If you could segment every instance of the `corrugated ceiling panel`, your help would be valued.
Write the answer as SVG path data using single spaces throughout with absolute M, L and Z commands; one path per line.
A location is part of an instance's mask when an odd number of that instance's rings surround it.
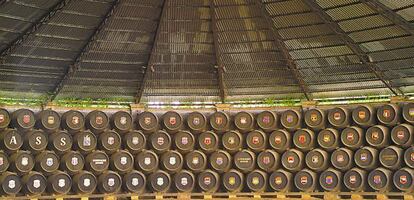
M 342 6 L 351 4 L 359 2 L 359 0 L 334 0 L 336 1 L 330 0 L 316 0 L 316 1 L 321 7 L 325 8 L 329 8 Z
M 346 6 L 336 8 L 327 10 L 326 12 L 331 16 L 333 20 L 338 21 L 345 20 L 347 19 L 361 17 L 375 14 L 376 12 L 363 3 L 359 3 L 361 4 L 354 4 Z
M 342 29 L 346 32 L 352 32 L 359 31 L 367 29 L 371 29 L 386 26 L 394 24 L 389 20 L 379 15 L 373 15 L 375 16 L 371 16 L 354 19 L 350 20 L 342 21 L 338 23 L 341 28 Z

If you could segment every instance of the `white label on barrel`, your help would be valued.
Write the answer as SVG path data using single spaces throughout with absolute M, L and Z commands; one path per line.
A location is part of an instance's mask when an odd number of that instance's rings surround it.
M 0 165 L 3 165 L 4 163 L 4 158 L 2 157 L 0 157 Z
M 337 162 L 344 162 L 344 156 L 342 155 L 338 155 L 337 158 Z
M 350 175 L 349 182 L 353 184 L 356 183 L 357 180 L 355 175 L 352 175 L 351 177 Z
M 241 117 L 240 122 L 242 124 L 247 124 L 247 118 L 245 117 Z
M 362 161 L 366 161 L 368 159 L 368 155 L 366 153 L 362 153 L 360 157 L 360 158 Z
M 120 124 L 122 125 L 126 125 L 127 121 L 127 118 L 125 117 L 121 117 L 120 120 Z
M 175 125 L 177 122 L 176 117 L 170 117 L 169 119 L 169 123 L 172 125 Z
M 91 146 L 91 139 L 89 135 L 85 135 L 87 136 L 84 136 L 83 145 L 84 146 Z
M 47 120 L 48 124 L 54 124 L 55 122 L 55 120 L 54 116 L 48 116 Z
M 79 124 L 79 117 L 75 116 L 73 116 L 72 119 L 72 124 L 76 125 Z
M 137 178 L 133 178 L 131 183 L 133 186 L 137 186 L 139 183 L 139 179 Z
M 282 178 L 280 177 L 276 177 L 275 179 L 275 183 L 278 185 L 282 184 Z
M 91 180 L 89 178 L 85 178 L 87 179 L 84 179 L 83 184 L 85 187 L 89 187 L 91 184 Z
M 62 188 L 66 185 L 65 180 L 66 179 L 59 179 L 58 182 L 58 186 Z
M 39 188 L 40 186 L 40 180 L 37 179 L 33 181 L 33 187 L 35 188 Z
M 164 143 L 164 138 L 160 137 L 158 137 L 157 140 L 157 142 L 159 145 L 163 145 Z
M 120 162 L 122 165 L 128 164 L 127 163 L 127 157 L 121 157 Z
M 174 157 L 170 157 L 169 160 L 169 162 L 171 165 L 175 165 L 176 163 L 176 158 Z
M 304 176 L 300 178 L 301 185 L 302 184 L 307 184 L 308 180 L 306 176 Z
M 132 139 L 132 143 L 135 145 L 139 144 L 139 138 L 137 137 L 133 137 Z
M 376 175 L 372 178 L 374 178 L 374 183 L 379 184 L 381 183 L 381 176 L 377 175 Z
M 47 158 L 46 161 L 46 165 L 50 167 L 51 166 L 52 166 L 54 162 L 53 163 L 53 158 Z
M 14 189 L 16 186 L 15 180 L 9 180 L 8 185 L 8 186 L 10 189 Z
M 71 160 L 71 164 L 74 165 L 78 165 L 79 162 L 77 157 L 72 157 Z
M 188 143 L 188 137 L 183 137 L 181 138 L 181 142 L 183 145 L 187 145 Z
M 144 158 L 144 164 L 149 165 L 151 163 L 151 159 L 149 157 L 145 157 L 147 158 Z
M 181 184 L 184 186 L 186 186 L 188 183 L 188 179 L 185 177 L 184 176 L 181 180 Z
M 113 137 L 108 137 L 108 140 L 107 141 L 109 145 L 113 145 L 115 142 L 115 138 Z
M 205 177 L 204 179 L 204 183 L 207 185 L 211 184 L 211 178 L 209 177 Z
M 30 115 L 24 115 L 23 117 L 23 121 L 26 125 L 27 124 L 30 122 Z
M 406 184 L 407 182 L 407 176 L 403 175 L 404 176 L 400 176 L 400 183 L 402 184 Z
M 197 164 L 199 163 L 199 158 L 197 157 L 193 157 L 192 162 L 192 163 L 196 165 Z
M 162 186 L 164 183 L 164 179 L 160 177 L 158 177 L 157 180 L 157 185 Z
M 23 157 L 21 161 L 21 163 L 23 166 L 27 166 L 29 163 L 29 158 L 27 157 Z
M 147 125 L 151 124 L 151 120 L 152 121 L 150 117 L 145 117 L 144 119 L 144 123 Z
M 193 124 L 195 125 L 199 125 L 200 123 L 200 118 L 196 117 L 193 119 Z
M 113 178 L 109 178 L 108 181 L 108 185 L 111 187 L 115 185 L 115 179 Z

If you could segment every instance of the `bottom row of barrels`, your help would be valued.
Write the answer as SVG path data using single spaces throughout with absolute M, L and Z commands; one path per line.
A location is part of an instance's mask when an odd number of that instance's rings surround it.
M 320 191 L 344 191 L 344 189 L 350 191 L 377 191 L 384 192 L 398 190 L 396 191 L 414 192 L 414 170 L 405 167 L 394 172 L 384 168 L 378 168 L 372 171 L 368 172 L 358 168 L 354 168 L 344 173 L 332 168 L 330 168 L 319 174 L 309 169 L 304 169 L 294 174 L 281 169 L 277 170 L 270 174 L 268 174 L 260 170 L 255 170 L 247 174 L 244 174 L 237 170 L 233 169 L 220 175 L 216 172 L 210 170 L 206 170 L 195 176 L 191 171 L 184 170 L 172 175 L 164 171 L 159 170 L 147 176 L 140 172 L 135 170 L 121 176 L 117 172 L 111 171 L 107 171 L 97 176 L 90 172 L 84 171 L 71 176 L 64 172 L 58 171 L 46 177 L 41 173 L 33 171 L 20 177 L 16 173 L 10 172 L 0 174 L 1 190 L 1 196 L 38 195 L 49 194 L 53 195 L 60 194 L 89 194 L 93 193 L 104 194 L 118 193 L 122 191 L 132 193 L 175 192 L 214 192 L 218 191 L 225 192 L 286 192 L 301 191 L 305 192 Z

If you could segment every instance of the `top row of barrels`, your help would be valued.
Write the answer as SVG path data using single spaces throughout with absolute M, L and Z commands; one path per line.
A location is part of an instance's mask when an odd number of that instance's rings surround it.
M 253 113 L 242 111 L 234 114 L 232 118 L 225 112 L 217 112 L 210 114 L 208 120 L 205 114 L 196 111 L 186 114 L 186 126 L 195 133 L 205 132 L 210 127 L 217 132 L 225 132 L 233 128 L 237 129 L 241 132 L 248 132 L 253 130 L 259 128 L 266 132 L 270 132 L 279 128 L 285 128 L 289 130 L 297 130 L 305 126 L 314 130 L 320 130 L 328 127 L 332 127 L 340 129 L 353 125 L 357 125 L 361 127 L 369 127 L 378 124 L 382 124 L 388 126 L 393 126 L 404 122 L 414 124 L 414 103 L 401 104 L 403 105 L 391 104 L 386 104 L 377 106 L 369 105 L 362 105 L 351 108 L 351 106 L 337 107 L 330 109 L 325 109 L 313 108 L 305 110 L 298 110 L 290 109 L 279 112 L 273 111 L 265 111 L 257 113 Z M 179 132 L 185 125 L 183 115 L 174 111 L 168 111 L 161 116 L 161 122 L 162 126 L 160 127 L 157 114 L 147 111 L 139 113 L 135 124 L 131 115 L 127 112 L 123 111 L 119 111 L 113 114 L 109 117 L 105 112 L 97 110 L 90 112 L 85 117 L 82 112 L 74 110 L 67 111 L 60 116 L 58 112 L 51 110 L 44 110 L 36 114 L 32 111 L 27 109 L 20 109 L 15 111 L 10 114 L 6 109 L 0 109 L 0 130 L 5 129 L 9 127 L 16 128 L 22 131 L 38 128 L 50 132 L 54 132 L 61 128 L 74 133 L 86 128 L 96 133 L 100 133 L 111 127 L 119 133 L 124 133 L 136 128 L 140 129 L 145 133 L 150 133 L 162 128 L 171 133 Z

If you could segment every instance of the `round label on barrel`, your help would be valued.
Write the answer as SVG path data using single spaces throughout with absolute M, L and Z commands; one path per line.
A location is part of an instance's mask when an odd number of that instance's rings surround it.
M 358 124 L 363 124 L 369 122 L 372 116 L 370 111 L 367 107 L 363 106 L 358 106 L 360 107 L 355 108 L 352 113 L 353 120 Z
M 153 188 L 154 192 L 164 192 L 169 190 L 171 182 L 170 177 L 165 173 L 163 173 L 159 171 L 152 174 L 150 179 L 152 188 Z
M 40 154 L 39 153 L 40 160 L 38 160 L 39 163 L 42 170 L 50 173 L 55 171 L 58 170 L 59 166 L 59 159 L 55 153 L 51 152 L 44 152 Z M 36 159 L 38 158 L 37 156 Z
M 322 148 L 328 149 L 332 149 L 335 148 L 336 143 L 337 145 L 337 139 L 338 141 L 337 135 L 333 133 L 333 131 L 329 129 L 323 129 L 318 135 L 318 139 L 317 137 L 318 143 Z
M 84 164 L 84 159 L 82 155 L 78 152 L 76 152 L 72 151 L 64 155 L 62 161 L 64 162 L 65 168 L 69 170 L 70 172 L 75 173 L 80 171 L 83 169 L 85 162 Z
M 252 115 L 250 113 L 242 111 L 242 112 L 237 113 L 234 117 L 234 122 L 236 127 L 240 130 L 244 131 L 248 131 L 252 129 L 253 127 L 254 120 Z
M 198 151 L 193 151 L 189 153 L 185 157 L 187 168 L 193 171 L 201 171 L 205 169 L 206 165 L 206 158 L 204 154 L 202 152 Z
M 206 118 L 202 113 L 198 112 L 193 112 L 189 114 L 187 118 L 187 123 L 189 128 L 194 131 L 202 131 L 206 126 Z
M 77 145 L 82 151 L 89 152 L 96 149 L 97 143 L 97 139 L 95 135 L 92 132 L 88 131 L 84 131 L 77 133 L 75 136 L 77 143 Z
M 368 182 L 372 189 L 373 188 L 375 190 L 379 190 L 384 189 L 387 185 L 389 180 L 385 173 L 380 170 L 377 169 L 369 173 L 368 178 Z
M 26 109 L 20 109 L 16 111 L 15 112 L 16 114 L 17 126 L 19 126 L 14 128 L 30 129 L 34 127 L 35 123 L 35 117 L 33 111 Z
M 286 128 L 291 129 L 295 128 L 300 125 L 299 118 L 300 117 L 296 111 L 290 110 L 286 110 L 288 111 L 283 112 L 281 116 L 281 121 L 282 125 Z
M 214 192 L 214 189 L 216 189 L 219 181 L 218 178 L 218 176 L 215 176 L 214 172 L 210 171 L 203 171 L 205 172 L 201 172 L 198 176 L 198 184 L 201 189 L 206 192 Z
M 400 169 L 394 173 L 393 180 L 395 186 L 400 190 L 405 191 L 409 190 L 412 186 L 413 182 L 413 178 L 411 174 L 405 169 Z
M 6 195 L 15 195 L 21 190 L 22 186 L 22 184 L 18 175 L 11 173 L 5 176 L 1 184 L 2 190 Z
M 408 128 L 402 125 L 399 125 L 395 127 L 392 130 L 391 134 L 391 138 L 394 143 L 398 145 L 407 146 L 411 145 L 409 142 L 411 137 L 412 137 Z
M 25 185 L 27 190 L 28 191 L 32 194 L 38 195 L 43 193 L 45 191 L 47 183 L 45 178 L 42 174 L 38 173 L 34 173 L 26 175 L 28 176 L 27 181 Z
M 0 173 L 1 173 L 5 172 L 8 168 L 10 164 L 8 158 L 6 154 L 2 152 L 0 152 Z
M 243 178 L 241 173 L 237 173 L 233 171 L 231 171 L 223 174 L 223 185 L 226 190 L 230 192 L 234 192 L 240 190 L 243 183 Z
M 168 151 L 170 152 L 166 152 L 162 157 L 162 160 L 161 160 L 163 168 L 168 171 L 171 172 L 175 172 L 180 171 L 183 165 L 183 158 L 181 154 L 175 151 Z
M 124 150 L 120 150 L 112 155 L 111 158 L 111 162 L 113 162 L 113 166 L 114 170 L 121 172 L 126 172 L 132 170 L 134 166 L 134 160 L 133 156 L 129 152 Z
M 366 168 L 370 166 L 372 163 L 374 159 L 374 156 L 371 151 L 368 150 L 363 148 L 356 151 L 354 157 L 356 165 L 357 165 L 362 168 Z
M 324 117 L 320 110 L 316 109 L 311 109 L 305 112 L 305 121 L 306 125 L 312 128 L 315 128 L 320 126 L 323 125 L 324 119 L 323 119 Z
M 313 151 L 308 152 L 305 159 L 306 163 L 306 164 L 310 169 L 315 170 L 319 170 L 325 165 L 327 161 L 324 156 L 321 152 L 316 150 L 311 150 Z
M 112 116 L 112 120 L 113 128 L 122 132 L 124 132 L 129 131 L 132 127 L 132 119 L 131 115 L 127 112 L 123 111 L 118 111 Z
M 139 154 L 138 154 L 137 158 L 138 166 L 142 171 L 147 172 L 151 172 L 157 169 L 159 161 L 158 162 L 158 157 L 154 152 L 150 151 L 144 151 Z
M 122 179 L 127 190 L 128 191 L 134 193 L 142 193 L 145 188 L 146 184 L 146 179 L 145 175 L 138 171 L 132 171 L 124 175 L 123 179 Z
M 74 180 L 76 180 L 77 178 L 76 186 L 78 189 L 80 193 L 89 194 L 96 190 L 97 185 L 97 181 L 95 176 L 91 173 L 83 171 L 76 175 Z
M 115 193 L 120 190 L 122 181 L 120 175 L 115 172 L 110 171 L 110 172 L 99 175 L 101 176 L 97 179 L 101 180 L 102 187 L 98 187 L 101 188 L 102 188 L 101 191 L 103 193 Z
M 297 188 L 302 191 L 306 191 L 310 190 L 313 186 L 315 181 L 310 173 L 306 171 L 300 171 L 295 175 L 294 180 L 294 182 Z
M 105 153 L 101 151 L 95 151 L 87 156 L 86 159 L 88 163 L 87 164 L 88 169 L 92 170 L 96 172 L 102 172 L 108 169 L 109 165 L 109 158 L 106 153 Z
M 302 163 L 301 159 L 298 154 L 294 151 L 288 150 L 282 156 L 282 165 L 288 170 L 292 171 L 296 171 L 299 166 L 300 168 L 301 163 Z
M 234 163 L 237 168 L 243 171 L 251 171 L 254 167 L 256 162 L 255 161 L 254 153 L 246 150 L 238 152 L 234 156 Z
M 405 120 L 406 121 L 412 124 L 414 124 L 414 103 L 407 103 L 409 104 L 405 104 L 403 108 L 403 117 Z
M 338 169 L 342 170 L 346 170 L 351 166 L 352 160 L 352 155 L 348 154 L 345 150 L 339 149 L 335 151 L 334 151 L 331 156 L 331 161 L 333 166 Z
M 345 125 L 347 118 L 347 113 L 341 108 L 334 108 L 330 110 L 329 109 L 328 116 L 328 120 L 330 124 L 336 127 L 341 127 Z
M 145 131 L 155 131 L 158 127 L 158 120 L 157 116 L 153 113 L 149 112 L 146 111 L 139 114 L 138 121 L 139 126 Z
M 259 168 L 267 172 L 271 172 L 271 171 L 276 169 L 279 164 L 279 154 L 275 152 L 271 153 L 271 151 L 264 151 L 260 153 L 257 158 L 257 163 L 259 167 Z
M 254 172 L 249 173 L 246 178 L 247 185 L 250 190 L 255 192 L 264 190 L 266 186 L 266 178 L 264 175 L 264 173 L 260 173 L 256 171 L 252 171 Z
M 182 118 L 180 114 L 174 111 L 167 111 L 163 116 L 163 123 L 165 128 L 169 131 L 178 131 L 181 127 L 183 123 Z
M 392 148 L 384 148 L 386 149 L 382 149 L 379 155 L 380 160 L 381 164 L 385 167 L 390 167 L 390 168 L 394 166 L 398 165 L 399 159 L 400 161 L 399 154 Z
M 396 120 L 397 116 L 397 115 L 396 111 L 392 105 L 382 105 L 384 106 L 380 106 L 377 110 L 377 117 L 379 121 L 385 124 L 393 123 Z
M 266 135 L 265 133 L 261 131 L 256 130 L 251 132 L 247 134 L 246 140 L 247 146 L 251 149 L 255 151 L 260 151 L 266 148 L 267 144 L 267 140 Z
M 352 191 L 355 191 L 362 186 L 363 182 L 363 178 L 360 173 L 352 169 L 345 173 L 343 179 L 344 177 L 344 183 L 347 188 Z
M 376 126 L 373 126 L 368 129 L 365 136 L 368 143 L 372 146 L 376 146 L 380 145 L 384 143 L 386 138 L 385 139 L 384 134 L 385 134 L 382 129 Z
M 182 151 L 190 151 L 193 149 L 195 144 L 194 137 L 190 132 L 186 131 L 179 131 L 179 132 L 175 134 L 174 141 L 176 148 Z
M 218 136 L 211 132 L 205 132 L 201 134 L 200 134 L 198 138 L 198 142 L 200 147 L 203 151 L 210 152 L 215 151 L 218 147 Z
M 404 156 L 404 160 L 407 165 L 408 166 L 412 168 L 414 168 L 414 147 L 412 147 L 408 148 L 406 151 L 405 149 Z
M 94 131 L 103 131 L 109 125 L 109 121 L 108 117 L 104 112 L 97 110 L 90 112 L 87 116 L 88 121 L 87 122 L 88 128 Z
M 53 150 L 54 149 L 58 150 L 56 151 L 65 152 L 71 150 L 73 142 L 71 136 L 65 132 L 61 131 L 61 132 L 55 134 L 55 135 L 52 139 Z
M 231 132 L 226 132 L 222 137 L 222 143 L 224 148 L 229 151 L 237 151 L 241 149 L 242 147 L 242 137 L 239 133 L 234 131 L 229 131 Z
M 355 148 L 359 147 L 362 142 L 362 138 L 360 138 L 360 136 L 357 130 L 351 127 L 347 127 L 349 128 L 344 129 L 341 134 L 341 140 L 344 145 L 348 147 Z
M 80 130 L 84 127 L 85 123 L 85 119 L 83 114 L 81 112 L 73 110 L 70 110 L 63 114 L 62 118 L 65 120 L 64 122 L 67 127 L 65 127 L 69 129 L 69 131 L 76 131 Z
M 270 175 L 269 180 L 270 187 L 276 191 L 285 191 L 287 188 L 289 184 L 289 180 L 290 181 L 287 176 L 283 173 L 278 171 L 275 171 Z
M 151 144 L 153 148 L 157 151 L 162 152 L 164 152 L 170 149 L 171 147 L 171 138 L 168 133 L 167 133 L 164 131 L 157 131 L 157 132 L 152 134 L 151 137 Z
M 227 115 L 223 112 L 214 112 L 210 117 L 210 124 L 213 129 L 219 131 L 226 131 L 228 127 L 229 123 L 229 119 Z
M 0 108 L 0 129 L 4 129 L 8 127 L 10 123 L 10 121 L 11 121 L 9 112 L 7 110 L 3 109 Z
M 35 151 L 41 151 L 46 149 L 48 142 L 48 140 L 44 132 L 40 130 L 36 130 L 29 134 L 28 139 L 28 143 L 30 148 Z
M 124 144 L 126 145 L 126 149 L 130 150 L 132 153 L 136 153 L 139 151 L 140 151 L 145 148 L 146 143 L 146 139 L 142 132 L 136 131 L 132 131 L 125 134 L 124 133 L 123 139 L 125 140 Z
M 22 147 L 23 143 L 23 141 L 21 135 L 15 130 L 10 130 L 2 133 L 4 138 L 2 142 L 4 143 L 4 147 L 8 150 L 12 151 L 16 151 L 20 149 Z
M 191 192 L 194 188 L 195 183 L 194 182 L 194 177 L 190 172 L 186 171 L 181 171 L 174 176 L 174 180 L 175 186 L 179 192 Z
M 319 179 L 322 188 L 327 191 L 331 191 L 337 188 L 338 184 L 340 184 L 340 177 L 336 176 L 338 175 L 332 171 L 328 171 L 330 170 L 326 171 L 325 171 L 320 174 L 320 181 Z
M 119 134 L 113 131 L 106 131 L 106 132 L 99 134 L 99 142 L 102 148 L 101 150 L 104 150 L 109 152 L 113 152 L 121 148 L 121 139 Z
M 285 130 L 276 130 L 278 131 L 273 131 L 270 136 L 269 139 L 270 146 L 274 149 L 279 152 L 283 152 L 287 150 L 290 146 L 290 133 Z
M 223 151 L 217 151 L 219 152 L 214 152 L 210 157 L 210 161 L 211 167 L 215 170 L 220 171 L 218 172 L 223 172 L 230 168 L 231 163 L 229 155 L 224 153 Z
M 311 149 L 314 143 L 313 139 L 311 135 L 307 130 L 302 129 L 297 131 L 296 131 L 293 137 L 293 142 L 295 146 L 302 150 L 306 150 Z
M 67 174 L 62 172 L 52 176 L 52 177 L 49 178 L 49 182 L 50 181 L 54 192 L 58 193 L 59 194 L 67 194 L 71 189 L 72 185 L 72 181 L 69 175 Z
M 40 117 L 40 121 L 43 127 L 47 130 L 55 130 L 59 128 L 61 123 L 60 116 L 56 111 L 50 110 L 44 110 L 39 113 Z
M 260 113 L 259 113 L 256 119 L 256 121 L 259 127 L 264 130 L 270 130 L 276 127 L 277 119 L 277 115 L 270 111 L 264 111 Z
M 27 173 L 31 171 L 34 167 L 34 159 L 30 153 L 28 152 L 21 152 L 16 154 L 18 155 L 17 156 L 15 160 L 15 167 L 19 172 L 23 173 Z

